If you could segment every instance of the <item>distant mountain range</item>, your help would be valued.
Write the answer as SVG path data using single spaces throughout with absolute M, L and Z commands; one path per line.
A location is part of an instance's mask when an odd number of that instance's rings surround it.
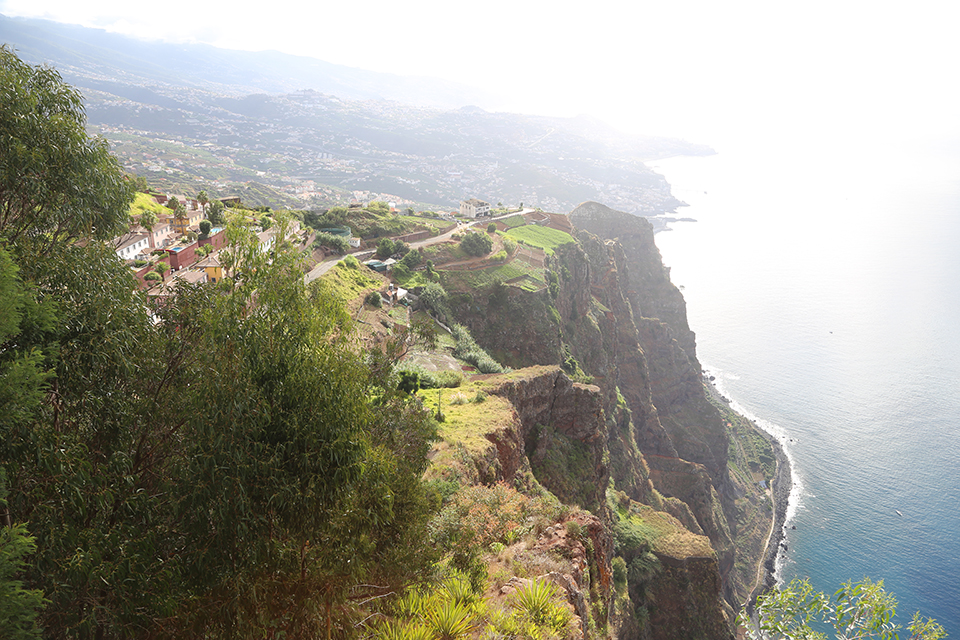
M 474 105 L 488 103 L 490 99 L 467 87 L 428 78 L 411 78 L 360 70 L 281 53 L 230 51 L 209 46 L 149 42 L 84 27 L 0 15 L 0 42 L 10 44 L 25 62 L 50 64 L 84 93 L 89 123 L 110 141 L 129 172 L 146 176 L 156 187 L 184 194 L 204 189 L 213 195 L 240 195 L 267 206 L 322 206 L 358 200 L 383 199 L 405 206 L 452 208 L 463 198 L 479 197 L 490 202 L 522 203 L 567 213 L 582 201 L 593 200 L 644 216 L 673 211 L 679 204 L 664 179 L 642 164 L 646 160 L 676 155 L 706 155 L 713 150 L 674 139 L 626 135 L 590 117 L 553 118 L 489 112 Z
M 34 64 L 47 63 L 57 67 L 66 79 L 98 77 L 131 84 L 155 84 L 196 88 L 229 95 L 261 93 L 277 94 L 309 89 L 351 100 L 392 100 L 420 106 L 456 108 L 472 104 L 486 105 L 494 103 L 492 97 L 470 87 L 433 78 L 401 76 L 358 69 L 306 57 L 290 55 L 274 51 L 252 52 L 223 49 L 203 44 L 174 44 L 158 41 L 146 41 L 97 29 L 37 19 L 15 18 L 0 15 L 0 42 L 12 44 L 21 58 Z

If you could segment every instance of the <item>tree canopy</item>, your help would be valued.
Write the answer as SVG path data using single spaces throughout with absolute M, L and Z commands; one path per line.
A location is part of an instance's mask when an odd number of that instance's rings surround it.
M 392 591 L 427 569 L 432 557 L 419 546 L 436 500 L 421 479 L 436 424 L 400 390 L 381 356 L 362 352 L 353 338 L 351 320 L 337 298 L 324 291 L 322 282 L 304 285 L 300 260 L 279 241 L 267 255 L 244 220 L 228 228 L 230 274 L 218 285 L 175 285 L 159 304 L 138 291 L 130 271 L 102 240 L 127 227 L 130 191 L 119 167 L 102 142 L 86 136 L 80 97 L 51 70 L 26 66 L 4 47 L 0 133 L 0 515 L 6 529 L 0 537 L 0 593 L 14 593 L 14 618 L 0 613 L 0 629 L 53 638 L 254 638 L 313 635 L 353 628 L 357 602 Z M 287 221 L 277 213 L 278 236 L 282 239 Z
M 481 256 L 489 254 L 493 246 L 492 240 L 488 235 L 474 232 L 470 232 L 465 235 L 461 241 L 460 245 L 463 250 L 470 255 L 477 256 Z
M 738 621 L 747 629 L 751 638 L 768 638 L 772 640 L 803 640 L 826 639 L 821 630 L 833 629 L 836 640 L 858 639 L 897 640 L 905 630 L 909 635 L 903 636 L 910 640 L 938 640 L 946 636 L 945 629 L 934 621 L 915 614 L 905 629 L 895 621 L 897 603 L 895 597 L 884 589 L 882 581 L 875 582 L 868 579 L 857 582 L 847 582 L 831 596 L 818 592 L 804 579 L 796 579 L 782 588 L 777 588 L 760 597 L 757 602 L 755 623 L 743 612 Z

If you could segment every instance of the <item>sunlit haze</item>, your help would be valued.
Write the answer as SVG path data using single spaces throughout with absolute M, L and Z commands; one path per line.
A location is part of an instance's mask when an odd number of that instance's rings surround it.
M 772 142 L 786 138 L 816 143 L 822 136 L 852 142 L 890 136 L 939 137 L 959 131 L 960 89 L 955 81 L 960 52 L 952 6 L 946 2 L 883 3 L 867 2 L 615 2 L 604 0 L 583 5 L 505 0 L 457 5 L 441 1 L 304 3 L 285 0 L 247 5 L 173 0 L 159 4 L 108 0 L 0 0 L 0 13 L 80 24 L 141 37 L 207 43 L 225 48 L 281 51 L 374 71 L 440 77 L 482 89 L 501 97 L 490 109 L 568 116 L 587 113 L 630 132 L 670 135 L 722 147 L 726 141 L 757 137 Z

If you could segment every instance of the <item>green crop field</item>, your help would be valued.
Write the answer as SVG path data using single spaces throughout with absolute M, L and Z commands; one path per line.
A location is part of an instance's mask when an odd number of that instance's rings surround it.
M 527 224 L 526 220 L 521 215 L 516 215 L 499 221 L 503 224 L 509 229 L 523 226 Z
M 515 260 L 506 264 L 471 270 L 454 270 L 444 271 L 440 269 L 443 286 L 449 290 L 460 290 L 481 289 L 489 286 L 497 282 L 505 282 L 522 276 L 526 276 L 523 281 L 518 283 L 520 287 L 529 290 L 536 290 L 545 285 L 544 271 L 519 260 Z
M 524 244 L 542 249 L 551 254 L 556 247 L 566 244 L 574 242 L 573 237 L 564 232 L 549 228 L 532 225 L 528 225 L 520 227 L 512 228 L 504 233 L 510 237 Z

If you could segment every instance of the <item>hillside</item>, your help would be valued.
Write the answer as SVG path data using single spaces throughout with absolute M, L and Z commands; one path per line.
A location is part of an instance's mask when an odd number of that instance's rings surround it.
M 11 590 L 4 607 L 20 635 L 78 639 L 290 637 L 318 638 L 489 637 L 672 639 L 733 637 L 733 613 L 753 589 L 773 509 L 763 483 L 774 475 L 772 448 L 750 425 L 707 396 L 682 300 L 659 257 L 648 220 L 587 202 L 568 215 L 529 210 L 476 228 L 393 214 L 383 202 L 315 213 L 230 209 L 203 247 L 181 228 L 173 246 L 152 250 L 134 225 L 206 215 L 192 203 L 167 215 L 135 187 L 103 141 L 87 137 L 81 99 L 51 71 L 26 64 L 0 47 L 0 74 L 14 99 L 4 103 L 7 139 L 0 160 L 0 285 L 4 310 L 0 336 L 0 513 L 4 520 L 0 583 Z M 390 283 L 349 255 L 321 275 L 308 269 L 298 217 L 319 226 L 356 227 L 392 267 Z M 142 290 L 135 274 L 149 268 L 154 259 L 160 286 Z M 204 270 L 183 274 L 202 248 Z M 406 232 L 410 245 L 381 237 Z
M 647 221 L 594 203 L 584 203 L 567 216 L 552 216 L 547 228 L 521 224 L 512 218 L 500 237 L 517 237 L 516 229 L 540 230 L 529 235 L 577 240 L 516 249 L 506 260 L 489 257 L 463 272 L 454 258 L 447 264 L 436 251 L 435 278 L 448 292 L 444 304 L 428 303 L 444 322 L 462 322 L 486 351 L 514 369 L 513 373 L 475 377 L 450 390 L 420 392 L 430 411 L 447 414 L 428 474 L 460 486 L 506 482 L 532 497 L 545 488 L 563 504 L 588 511 L 599 524 L 593 545 L 597 567 L 568 590 L 573 602 L 577 588 L 605 612 L 587 620 L 620 638 L 725 638 L 731 635 L 733 614 L 753 591 L 773 516 L 772 499 L 759 484 L 775 477 L 774 450 L 761 432 L 707 394 L 680 293 L 669 281 Z M 621 595 L 595 575 L 612 575 L 617 558 L 636 563 L 650 552 L 648 569 L 626 580 Z M 549 544 L 539 535 L 527 548 Z M 574 238 L 556 227 L 571 228 Z M 422 353 L 415 362 L 431 362 Z
M 588 117 L 553 118 L 493 112 L 469 105 L 484 104 L 483 97 L 439 81 L 376 74 L 272 52 L 253 53 L 137 40 L 82 27 L 0 16 L 0 41 L 12 45 L 28 62 L 52 64 L 84 94 L 89 124 L 109 140 L 128 171 L 145 177 L 159 189 L 190 194 L 204 188 L 214 197 L 234 196 L 256 182 L 254 205 L 289 206 L 294 198 L 304 206 L 324 207 L 358 201 L 383 200 L 420 209 L 450 209 L 468 197 L 566 212 L 584 200 L 599 200 L 640 216 L 674 211 L 680 204 L 662 177 L 649 170 L 642 162 L 668 156 L 710 154 L 709 148 L 673 139 L 626 135 Z

